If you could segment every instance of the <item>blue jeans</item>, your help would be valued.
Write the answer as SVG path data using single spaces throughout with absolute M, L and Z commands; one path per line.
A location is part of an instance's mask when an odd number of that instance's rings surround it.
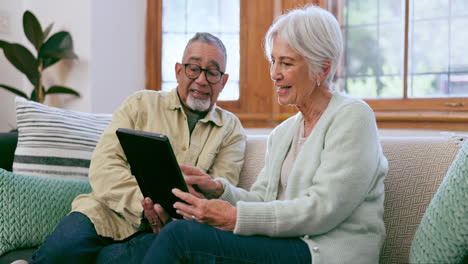
M 123 241 L 116 241 L 110 238 L 102 237 L 96 233 L 94 226 L 87 216 L 77 212 L 73 212 L 67 216 L 61 221 L 52 234 L 48 236 L 43 244 L 33 255 L 30 264 L 35 263 L 45 263 L 49 264 L 60 263 L 141 263 L 143 258 L 157 235 L 153 233 L 147 232 L 138 233 Z
M 305 242 L 297 238 L 273 238 L 262 236 L 240 236 L 227 231 L 223 231 L 197 222 L 184 220 L 180 220 L 172 222 L 165 226 L 153 242 L 142 263 L 174 264 L 177 263 L 222 264 L 233 263 L 239 264 L 252 263 L 312 263 L 310 250 Z

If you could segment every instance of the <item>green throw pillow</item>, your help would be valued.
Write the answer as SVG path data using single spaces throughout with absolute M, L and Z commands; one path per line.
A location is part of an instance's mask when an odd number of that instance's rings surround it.
M 84 193 L 89 193 L 91 189 L 89 182 L 82 180 L 71 180 L 44 178 L 17 174 L 1 169 L 0 170 L 0 255 L 15 249 L 33 247 L 40 245 L 44 240 L 54 229 L 61 219 L 70 212 L 73 199 L 79 194 Z
M 468 141 L 462 147 L 457 155 L 435 195 L 431 201 L 426 211 L 416 232 L 412 245 L 410 255 L 410 263 L 461 263 L 468 251 Z

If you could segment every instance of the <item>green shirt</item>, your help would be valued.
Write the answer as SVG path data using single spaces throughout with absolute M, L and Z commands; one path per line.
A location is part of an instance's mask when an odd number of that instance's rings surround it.
M 88 216 L 95 226 L 97 234 L 119 240 L 127 238 L 142 228 L 142 216 L 143 209 L 140 202 L 143 198 L 136 181 L 131 172 L 122 149 L 114 132 L 119 128 L 127 128 L 164 134 L 168 136 L 179 164 L 185 164 L 199 167 L 214 177 L 221 175 L 229 180 L 232 184 L 236 185 L 243 164 L 246 140 L 246 136 L 240 122 L 235 115 L 220 108 L 215 105 L 206 116 L 198 121 L 190 136 L 187 118 L 175 89 L 169 92 L 141 91 L 129 97 L 114 114 L 112 122 L 104 132 L 93 154 L 90 167 L 89 178 L 92 188 L 92 193 L 78 196 L 72 204 L 72 211 L 80 212 Z

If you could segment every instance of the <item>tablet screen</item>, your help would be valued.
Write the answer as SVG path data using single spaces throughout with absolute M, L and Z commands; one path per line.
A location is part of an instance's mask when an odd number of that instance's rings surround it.
M 184 202 L 172 194 L 172 189 L 177 188 L 188 193 L 188 189 L 186 185 L 170 143 L 168 137 L 162 134 L 119 128 L 116 133 L 130 166 L 132 175 L 134 175 L 144 197 L 150 197 L 153 202 L 161 205 L 171 217 L 179 219 L 183 217 L 177 213 L 173 205 L 176 201 Z

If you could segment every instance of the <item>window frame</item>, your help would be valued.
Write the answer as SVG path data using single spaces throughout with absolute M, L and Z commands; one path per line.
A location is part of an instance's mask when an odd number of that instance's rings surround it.
M 239 100 L 235 101 L 218 101 L 217 105 L 236 114 L 245 127 L 274 127 L 297 112 L 296 107 L 286 106 L 280 106 L 277 102 L 275 91 L 269 75 L 269 65 L 263 54 L 263 37 L 276 16 L 290 9 L 312 3 L 327 8 L 328 0 L 278 0 L 262 1 L 240 0 L 240 53 Z M 374 110 L 379 128 L 419 129 L 456 130 L 468 131 L 468 98 L 462 97 L 416 99 L 405 96 L 400 99 L 364 99 Z M 146 89 L 159 90 L 161 83 L 162 2 L 158 0 L 147 0 L 146 35 L 146 54 L 145 58 L 146 70 Z M 405 19 L 404 90 L 404 95 L 407 95 L 408 27 L 409 0 L 405 0 Z

